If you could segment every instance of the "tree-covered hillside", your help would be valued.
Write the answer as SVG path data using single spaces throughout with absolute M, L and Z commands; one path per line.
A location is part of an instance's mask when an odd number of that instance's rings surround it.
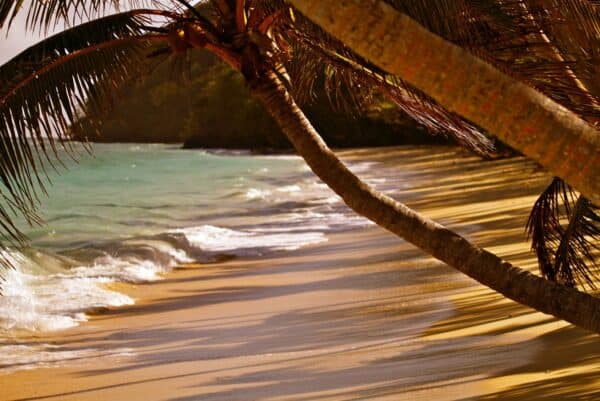
M 197 52 L 190 63 L 172 60 L 155 67 L 150 74 L 117 93 L 113 103 L 92 127 L 90 120 L 82 120 L 83 129 L 75 132 L 76 138 L 104 142 L 184 142 L 186 147 L 277 149 L 290 147 L 289 143 L 263 107 L 250 97 L 241 76 L 227 66 L 219 62 L 209 53 Z M 323 95 L 316 94 L 314 100 L 305 105 L 307 114 L 331 146 L 378 146 L 439 141 L 443 142 L 445 138 L 433 138 L 418 128 L 397 109 L 382 102 L 377 106 L 362 111 L 360 115 L 332 107 L 329 100 Z

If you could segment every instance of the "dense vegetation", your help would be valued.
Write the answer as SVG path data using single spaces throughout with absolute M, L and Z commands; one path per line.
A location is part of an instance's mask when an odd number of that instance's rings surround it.
M 289 148 L 290 144 L 276 124 L 261 105 L 250 96 L 243 81 L 243 77 L 207 52 L 196 52 L 190 63 L 175 63 L 167 61 L 153 68 L 151 73 L 117 92 L 112 107 L 92 126 L 91 120 L 82 119 L 83 128 L 75 132 L 76 138 L 102 142 L 183 142 L 186 147 L 273 149 Z M 395 107 L 382 101 L 359 113 L 339 107 L 332 106 L 325 93 L 315 94 L 314 100 L 305 105 L 309 117 L 331 146 L 341 147 L 362 146 L 380 146 L 411 143 L 445 142 L 443 137 L 431 137 L 418 127 Z M 181 73 L 182 68 L 188 70 Z

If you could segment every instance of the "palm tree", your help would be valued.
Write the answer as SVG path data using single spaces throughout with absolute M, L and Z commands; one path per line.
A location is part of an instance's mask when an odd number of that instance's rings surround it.
M 590 183 L 596 189 L 600 179 L 595 171 L 598 161 L 599 134 L 576 116 L 596 127 L 600 127 L 600 88 L 592 78 L 600 72 L 600 5 L 580 0 L 523 0 L 517 1 L 493 0 L 482 2 L 471 0 L 440 1 L 436 0 L 401 1 L 390 0 L 386 2 L 346 2 L 340 7 L 323 4 L 316 8 L 306 1 L 298 2 L 299 6 L 350 44 L 354 43 L 369 60 L 407 79 L 412 73 L 415 86 L 430 85 L 426 90 L 442 103 L 448 107 L 465 107 L 470 110 L 456 109 L 524 152 L 552 169 L 556 166 L 567 170 L 559 172 L 585 194 L 579 195 L 559 178 L 554 179 L 535 204 L 527 225 L 533 250 L 537 253 L 541 272 L 546 278 L 572 286 L 578 283 L 594 286 L 590 265 L 595 265 L 592 240 L 600 238 L 600 226 L 597 207 L 585 195 Z M 544 115 L 553 112 L 567 116 L 567 112 L 530 89 L 535 89 L 571 111 L 574 125 L 567 118 L 554 127 Z M 475 97 L 460 104 L 462 91 L 447 90 L 443 85 L 459 85 Z M 447 57 L 437 57 L 444 50 L 457 57 L 454 64 L 462 70 L 452 69 Z M 392 49 L 400 43 L 399 38 L 411 38 L 403 49 Z M 515 95 L 519 104 L 513 105 L 513 94 L 521 90 L 527 92 Z M 417 57 L 422 62 L 415 76 L 415 61 Z M 535 105 L 523 103 L 530 94 Z M 372 23 L 365 22 L 366 13 L 371 13 Z M 410 32 L 400 33 L 399 28 L 405 25 Z M 377 29 L 373 36 L 367 30 L 375 25 Z M 404 18 L 403 24 L 396 24 L 394 18 Z M 503 74 L 504 81 L 494 81 L 495 77 Z M 569 220 L 565 228 L 560 224 L 561 219 Z M 347 24 L 353 16 L 357 26 Z M 431 80 L 437 80 L 438 89 L 433 88 Z M 370 38 L 371 47 L 364 41 L 363 36 Z M 492 75 L 481 80 L 485 71 Z M 421 34 L 417 38 L 411 30 Z M 491 103 L 488 98 L 500 100 Z
M 478 281 L 514 300 L 596 332 L 600 332 L 600 300 L 570 287 L 544 279 L 513 266 L 442 226 L 420 215 L 393 199 L 376 191 L 350 172 L 321 139 L 294 100 L 296 92 L 310 92 L 316 76 L 325 79 L 329 87 L 347 94 L 349 89 L 358 103 L 370 94 L 364 87 L 378 89 L 401 106 L 403 110 L 435 131 L 448 133 L 480 152 L 488 151 L 489 143 L 476 126 L 447 110 L 410 84 L 386 73 L 299 15 L 282 0 L 216 0 L 194 7 L 182 0 L 177 1 L 184 9 L 136 9 L 101 17 L 107 4 L 116 5 L 116 1 L 95 1 L 91 7 L 81 1 L 49 0 L 34 3 L 29 7 L 28 20 L 30 27 L 47 28 L 60 17 L 72 21 L 83 16 L 91 22 L 75 26 L 25 51 L 0 69 L 0 128 L 2 157 L 0 175 L 10 207 L 32 217 L 37 204 L 35 180 L 43 166 L 34 156 L 38 153 L 48 155 L 47 143 L 63 142 L 66 147 L 70 127 L 76 122 L 78 106 L 92 105 L 85 110 L 91 113 L 99 111 L 118 85 L 138 72 L 140 65 L 149 60 L 146 56 L 158 57 L 167 53 L 180 57 L 194 49 L 205 49 L 215 54 L 243 75 L 253 95 L 262 102 L 310 168 L 354 210 Z M 7 21 L 24 7 L 16 0 L 0 0 L 0 22 Z M 10 221 L 9 210 L 2 210 L 4 230 L 18 240 L 18 231 Z
M 516 80 L 477 57 L 461 46 L 454 45 L 442 37 L 450 29 L 460 30 L 460 20 L 437 27 L 439 36 L 426 29 L 407 14 L 401 13 L 382 0 L 332 2 L 312 0 L 291 0 L 292 4 L 359 54 L 388 72 L 398 76 L 431 96 L 447 109 L 467 118 L 533 159 L 596 203 L 600 201 L 600 175 L 596 173 L 600 160 L 600 136 L 597 130 L 573 112 L 521 82 Z M 579 8 L 593 8 L 587 13 L 580 11 L 580 16 L 595 17 L 595 26 L 589 18 L 574 20 L 589 22 L 597 45 L 599 32 L 597 23 L 600 18 L 600 6 L 586 0 L 572 0 L 564 3 L 579 3 Z M 406 13 L 422 10 L 423 2 L 389 1 Z M 464 0 L 477 6 L 501 9 L 504 2 L 523 6 L 528 1 L 506 2 L 500 1 L 480 2 Z M 447 11 L 442 7 L 454 7 L 463 2 L 430 1 L 429 16 L 435 10 Z M 591 112 L 598 116 L 598 102 L 591 106 Z M 539 6 L 545 1 L 531 1 Z M 544 74 L 537 74 L 545 80 L 549 77 Z M 526 61 L 523 53 L 519 62 Z M 471 25 L 465 17 L 467 28 Z M 494 60 L 486 57 L 486 61 Z

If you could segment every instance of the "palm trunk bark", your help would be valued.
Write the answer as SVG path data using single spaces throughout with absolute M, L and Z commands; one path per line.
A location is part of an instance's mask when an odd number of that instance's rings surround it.
M 297 9 L 361 55 L 390 73 L 398 76 L 432 97 L 447 109 L 467 118 L 539 163 L 555 175 L 560 177 L 595 203 L 600 203 L 600 175 L 597 170 L 600 163 L 600 133 L 578 116 L 531 88 L 509 77 L 467 51 L 450 43 L 430 32 L 407 16 L 400 13 L 381 0 L 342 0 L 338 1 L 308 0 L 290 0 Z
M 315 174 L 340 196 L 351 209 L 373 221 L 382 227 L 403 238 L 442 261 L 511 299 L 545 313 L 550 314 L 592 331 L 600 333 L 600 299 L 544 279 L 512 265 L 493 254 L 474 245 L 454 232 L 419 214 L 391 198 L 376 191 L 352 173 L 327 146 L 298 107 L 275 73 L 269 73 L 249 83 L 251 92 L 262 102 Z

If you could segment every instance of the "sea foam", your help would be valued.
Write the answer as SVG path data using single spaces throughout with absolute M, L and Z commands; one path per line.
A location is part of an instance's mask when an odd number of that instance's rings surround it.
M 34 253 L 11 251 L 7 255 L 15 269 L 0 271 L 0 332 L 60 330 L 74 326 L 87 319 L 85 312 L 93 309 L 131 305 L 135 299 L 110 289 L 113 282 L 141 283 L 159 280 L 174 266 L 195 261 L 206 261 L 220 254 L 239 256 L 258 256 L 273 252 L 290 251 L 327 241 L 327 233 L 368 226 L 371 222 L 356 215 L 343 205 L 342 200 L 304 168 L 297 156 L 277 156 L 257 157 L 208 154 L 200 152 L 182 153 L 137 145 L 127 151 L 114 149 L 105 154 L 106 162 L 100 165 L 92 163 L 87 174 L 97 175 L 97 181 L 91 181 L 89 191 L 96 191 L 78 199 L 83 206 L 74 206 L 77 210 L 69 220 L 59 218 L 64 212 L 64 204 L 56 201 L 52 232 L 43 239 L 56 246 L 54 253 L 39 247 Z M 176 174 L 165 175 L 161 185 L 170 185 L 169 197 L 154 198 L 156 175 L 166 174 L 161 170 L 152 170 L 157 166 L 155 153 L 177 165 Z M 197 171 L 189 166 L 195 163 L 210 167 L 211 179 L 206 178 L 198 191 L 188 185 L 182 185 Z M 133 165 L 144 167 L 135 169 L 137 175 L 149 170 L 147 184 L 144 173 L 128 184 L 114 179 L 120 171 L 130 175 Z M 237 218 L 222 226 L 210 214 L 217 210 L 222 211 L 222 216 L 241 211 Z M 358 173 L 365 174 L 372 169 L 373 163 L 350 163 L 349 168 Z M 76 170 L 71 182 L 67 180 L 62 194 L 82 186 Z M 204 210 L 193 199 L 206 203 L 207 217 L 191 217 L 189 210 Z M 146 224 L 156 224 L 158 228 L 149 235 L 137 235 Z M 130 194 L 122 201 L 115 201 L 109 191 Z M 385 183 L 385 178 L 365 177 L 375 185 Z M 88 223 L 98 215 L 102 217 L 103 227 Z M 120 234 L 109 240 L 103 240 L 103 234 Z M 86 234 L 85 240 L 77 241 L 79 233 Z M 234 194 L 227 193 L 233 187 L 237 188 Z
M 120 306 L 132 304 L 133 300 L 126 295 L 104 288 L 105 284 L 114 281 L 110 278 L 98 275 L 94 277 L 79 276 L 76 269 L 70 274 L 67 269 L 63 273 L 45 274 L 39 274 L 39 266 L 31 266 L 35 263 L 30 259 L 15 251 L 11 251 L 11 261 L 12 267 L 4 272 L 4 279 L 0 284 L 2 295 L 0 299 L 0 331 L 52 331 L 65 329 L 75 326 L 80 322 L 87 320 L 84 311 L 95 308 Z M 36 270 L 36 274 L 31 273 Z
M 298 232 L 287 230 L 283 232 L 269 232 L 269 229 L 262 229 L 258 228 L 246 230 L 237 230 L 209 225 L 173 230 L 174 233 L 183 233 L 192 245 L 201 249 L 206 252 L 219 253 L 229 253 L 240 256 L 260 255 L 270 251 L 295 250 L 307 245 L 323 242 L 327 240 L 323 232 L 316 231 Z

